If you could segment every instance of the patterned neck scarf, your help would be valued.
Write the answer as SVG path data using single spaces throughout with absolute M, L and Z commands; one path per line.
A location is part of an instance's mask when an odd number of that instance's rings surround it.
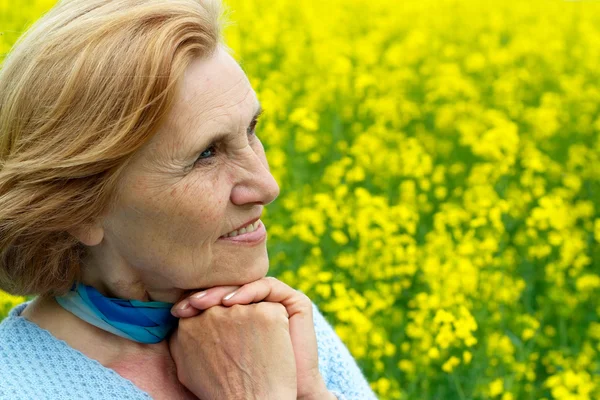
M 105 297 L 93 287 L 76 282 L 66 295 L 55 297 L 56 301 L 65 309 L 85 321 L 99 328 L 125 338 L 142 343 L 158 343 L 165 339 L 168 335 L 177 325 L 178 319 L 170 313 L 172 303 L 154 301 L 148 302 Z

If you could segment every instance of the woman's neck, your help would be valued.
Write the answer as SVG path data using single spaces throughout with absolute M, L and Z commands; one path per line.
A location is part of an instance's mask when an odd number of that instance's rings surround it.
M 38 297 L 25 308 L 21 314 L 26 319 L 47 330 L 58 339 L 65 341 L 68 345 L 107 367 L 125 362 L 131 362 L 136 363 L 136 359 L 147 362 L 151 359 L 161 363 L 171 359 L 167 340 L 153 345 L 134 342 L 105 331 L 82 320 L 63 308 L 51 297 Z
M 47 330 L 58 339 L 65 341 L 69 346 L 79 351 L 88 357 L 97 361 L 105 367 L 113 370 L 130 381 L 157 400 L 169 399 L 197 400 L 197 398 L 179 382 L 175 363 L 171 356 L 167 340 L 154 344 L 144 344 L 131 341 L 100 329 L 80 319 L 63 308 L 51 297 L 38 297 L 27 306 L 20 315 L 28 320 Z

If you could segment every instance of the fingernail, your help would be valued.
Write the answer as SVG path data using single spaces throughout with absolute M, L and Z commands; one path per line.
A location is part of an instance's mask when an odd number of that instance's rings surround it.
M 195 299 L 199 299 L 205 296 L 207 293 L 206 291 L 202 291 L 202 292 L 197 293 L 191 296 L 191 297 Z
M 234 296 L 237 292 L 235 291 L 222 298 L 225 300 L 228 300 Z
M 176 310 L 181 310 L 181 311 L 185 310 L 190 307 L 190 303 L 187 301 L 177 307 Z

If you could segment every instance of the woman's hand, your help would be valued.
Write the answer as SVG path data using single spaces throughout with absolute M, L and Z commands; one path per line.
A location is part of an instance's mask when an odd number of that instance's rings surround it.
M 223 286 L 211 288 L 203 292 L 194 294 L 176 304 L 173 308 L 173 314 L 180 318 L 188 318 L 217 305 L 223 305 L 227 307 L 235 305 L 247 305 L 263 301 L 283 304 L 289 316 L 289 329 L 295 357 L 297 380 L 297 399 L 319 399 L 336 398 L 328 392 L 318 368 L 318 360 L 317 341 L 314 327 L 312 307 L 312 301 L 305 295 L 273 277 L 267 277 L 241 286 Z M 234 295 L 225 300 L 226 295 L 235 291 Z M 178 310 L 183 305 L 189 305 L 185 310 Z
M 283 305 L 275 303 L 258 303 L 243 306 L 235 305 L 231 307 L 214 306 L 195 317 L 180 319 L 178 327 L 169 339 L 170 352 L 176 366 L 178 380 L 201 400 L 240 399 L 297 400 L 297 380 L 293 348 L 290 337 L 288 313 Z

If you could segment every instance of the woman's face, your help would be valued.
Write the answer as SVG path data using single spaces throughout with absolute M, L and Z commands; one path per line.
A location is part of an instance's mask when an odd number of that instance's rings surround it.
M 115 210 L 104 218 L 102 224 L 102 240 L 90 248 L 90 259 L 85 261 L 84 282 L 105 289 L 120 297 L 175 301 L 183 290 L 205 288 L 221 285 L 242 285 L 266 276 L 269 266 L 265 239 L 250 244 L 220 239 L 224 235 L 260 217 L 264 206 L 272 202 L 279 195 L 279 187 L 271 174 L 260 139 L 254 135 L 255 116 L 259 111 L 258 99 L 242 69 L 221 46 L 211 58 L 194 61 L 185 73 L 179 96 L 165 123 L 156 135 L 137 155 L 126 171 L 122 183 L 121 196 Z

